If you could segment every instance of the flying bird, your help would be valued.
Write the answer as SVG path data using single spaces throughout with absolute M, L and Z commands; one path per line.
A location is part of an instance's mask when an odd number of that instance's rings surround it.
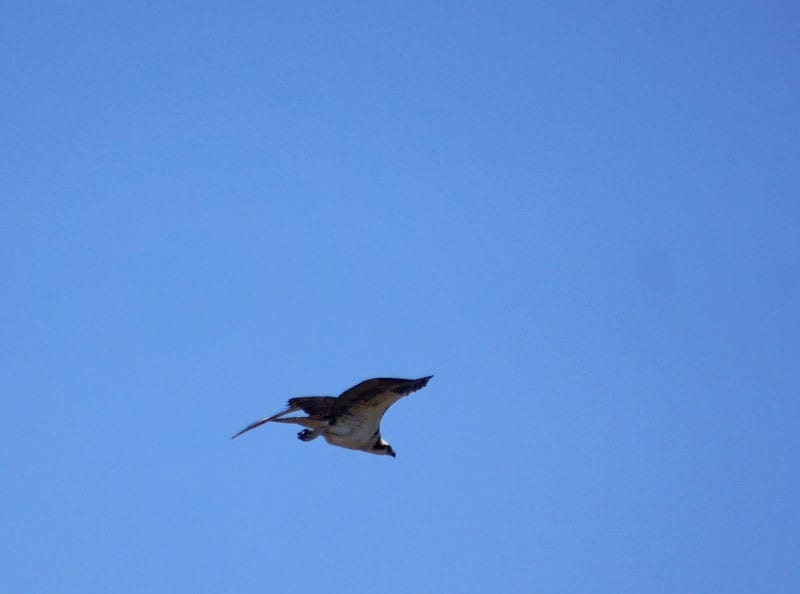
M 306 427 L 296 435 L 302 441 L 307 442 L 321 436 L 332 445 L 379 455 L 397 456 L 390 444 L 382 439 L 380 431 L 380 422 L 387 409 L 399 399 L 426 386 L 432 375 L 418 379 L 373 378 L 363 381 L 347 390 L 337 397 L 327 396 L 315 396 L 290 398 L 285 409 L 274 415 L 255 421 L 234 435 L 231 439 L 268 422 L 293 423 Z M 301 409 L 307 416 L 286 416 Z

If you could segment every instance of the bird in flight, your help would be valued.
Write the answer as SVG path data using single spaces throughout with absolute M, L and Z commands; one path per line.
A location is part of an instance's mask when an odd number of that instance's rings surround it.
M 321 436 L 332 445 L 379 455 L 397 456 L 391 445 L 382 439 L 380 431 L 380 422 L 387 409 L 399 399 L 424 387 L 433 376 L 416 379 L 373 378 L 363 381 L 347 390 L 337 397 L 327 396 L 315 396 L 290 398 L 285 409 L 274 415 L 255 421 L 234 435 L 232 439 L 267 422 L 292 423 L 306 427 L 298 433 L 299 440 L 307 442 Z M 307 416 L 286 416 L 301 409 Z

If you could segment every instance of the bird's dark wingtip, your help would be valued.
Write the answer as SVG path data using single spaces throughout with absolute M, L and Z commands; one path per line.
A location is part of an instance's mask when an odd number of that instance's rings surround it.
M 414 392 L 423 388 L 427 385 L 429 381 L 434 375 L 423 377 L 415 380 L 411 380 L 407 381 L 407 386 L 408 393 Z
M 232 436 L 231 439 L 232 440 L 247 432 L 263 423 L 264 422 L 258 422 L 250 425 L 241 430 Z

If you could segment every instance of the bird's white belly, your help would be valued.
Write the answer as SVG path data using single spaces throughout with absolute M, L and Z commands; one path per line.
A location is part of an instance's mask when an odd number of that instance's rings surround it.
M 374 424 L 368 423 L 361 419 L 349 416 L 338 417 L 335 424 L 325 427 L 324 434 L 326 441 L 332 445 L 353 449 L 362 449 L 373 446 L 377 438 L 376 433 L 378 428 Z

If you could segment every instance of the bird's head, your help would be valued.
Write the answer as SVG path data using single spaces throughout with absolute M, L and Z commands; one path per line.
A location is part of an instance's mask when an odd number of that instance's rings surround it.
M 393 449 L 391 445 L 386 442 L 381 438 L 379 438 L 372 448 L 373 453 L 380 455 L 388 455 L 392 457 L 396 457 L 396 453 Z

